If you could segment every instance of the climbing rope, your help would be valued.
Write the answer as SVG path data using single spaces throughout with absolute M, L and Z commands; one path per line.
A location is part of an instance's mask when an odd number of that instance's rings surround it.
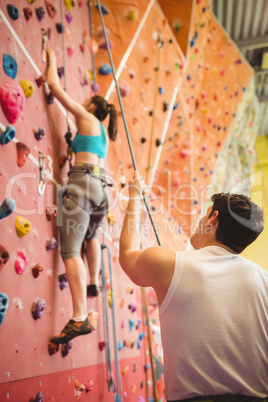
M 155 116 L 156 106 L 157 96 L 159 84 L 160 61 L 161 49 L 163 46 L 163 42 L 161 32 L 159 28 L 158 33 L 158 37 L 157 42 L 158 50 L 157 55 L 158 53 L 157 59 L 156 76 L 155 91 L 154 98 L 153 111 L 152 122 L 150 138 L 149 152 L 148 156 L 147 171 L 145 183 L 148 185 L 149 171 L 150 173 L 151 167 L 151 158 L 152 152 L 153 138 L 155 123 Z
M 101 1 L 97 0 L 98 7 L 105 39 L 107 45 L 107 49 L 113 74 L 115 84 L 121 111 L 124 124 L 128 142 L 128 144 L 131 156 L 133 167 L 136 172 L 137 168 L 133 151 L 127 124 L 124 111 L 120 92 L 116 77 L 113 61 L 111 53 L 108 39 L 105 25 L 104 21 L 101 7 L 100 2 Z M 158 244 L 158 245 L 162 245 L 161 244 L 155 225 L 146 199 L 144 193 L 143 195 L 143 200 L 154 231 Z
M 122 402 L 122 387 L 120 371 L 117 346 L 118 346 L 117 339 L 116 324 L 113 287 L 112 274 L 112 270 L 111 255 L 110 248 L 105 244 L 104 229 L 102 233 L 103 237 L 101 248 L 101 272 L 103 293 L 104 303 L 103 302 L 104 312 L 103 316 L 104 318 L 105 338 L 106 362 L 106 370 L 108 387 L 108 391 L 116 392 L 115 402 Z M 115 359 L 116 379 L 116 388 L 113 379 L 111 363 L 110 344 L 109 332 L 108 309 L 107 293 L 105 277 L 104 248 L 108 253 L 109 268 L 110 280 L 111 302 L 112 314 L 113 330 L 114 346 Z
M 71 139 L 72 135 L 69 124 L 68 117 L 68 111 L 66 108 L 66 115 L 67 133 L 65 134 L 65 138 L 67 145 L 67 159 L 69 163 L 69 170 L 71 166 L 72 154 L 72 150 L 71 145 L 72 141 Z M 67 79 L 66 74 L 67 76 L 66 67 L 65 52 L 65 48 L 64 31 L 61 36 L 62 36 L 62 55 L 63 59 L 64 75 L 64 89 L 67 94 Z M 63 18 L 63 0 L 61 0 L 60 3 L 60 7 L 61 23 L 62 27 L 64 27 Z
M 92 68 L 92 72 L 93 90 L 94 94 L 96 95 L 96 90 L 95 73 L 95 60 L 93 50 L 93 38 L 92 21 L 91 4 L 91 3 L 89 0 L 87 4 L 88 5 L 89 17 L 89 23 L 90 27 L 89 28 L 89 32 L 91 40 L 91 50 Z

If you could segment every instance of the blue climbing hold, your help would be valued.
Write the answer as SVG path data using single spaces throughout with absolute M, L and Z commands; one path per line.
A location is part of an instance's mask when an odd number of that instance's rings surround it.
M 8 4 L 7 6 L 7 10 L 10 18 L 14 20 L 14 21 L 18 19 L 19 17 L 19 11 L 14 5 Z
M 15 136 L 16 134 L 16 130 L 14 126 L 12 125 L 7 125 L 5 131 L 0 133 L 0 143 L 1 145 L 5 145 L 11 141 Z
M 16 203 L 14 199 L 12 198 L 6 198 L 3 202 L 1 206 L 0 207 L 0 220 L 10 215 L 14 210 L 16 206 Z
M 138 338 L 136 341 L 137 349 L 140 349 L 141 346 L 140 341 Z
M 120 394 L 119 396 L 116 392 L 114 401 L 117 402 L 122 402 L 122 398 L 120 396 Z
M 100 3 L 100 7 L 103 15 L 107 15 L 109 14 L 109 10 L 105 5 L 101 4 Z M 98 5 L 96 5 L 95 8 L 98 9 Z
M 164 92 L 162 87 L 159 87 L 159 94 L 163 94 Z
M 110 75 L 108 74 L 112 73 L 112 69 L 110 65 L 107 63 L 103 64 L 101 67 L 100 65 L 99 71 L 98 69 L 99 74 L 104 75 Z
M 128 322 L 129 320 L 129 330 L 132 331 L 134 325 L 134 321 L 129 319 Z
M 11 55 L 7 54 L 3 54 L 3 67 L 6 74 L 10 77 L 14 79 L 16 77 L 17 73 L 17 63 L 15 59 Z
M 9 304 L 9 299 L 7 295 L 3 293 L 0 293 L 0 326 L 2 323 L 8 308 Z
M 173 107 L 173 110 L 176 110 L 178 108 L 179 104 L 179 102 L 176 102 Z
M 118 350 L 122 350 L 124 347 L 124 345 L 122 341 L 120 339 L 118 342 Z
M 142 340 L 143 339 L 145 335 L 144 332 L 139 334 L 139 339 Z

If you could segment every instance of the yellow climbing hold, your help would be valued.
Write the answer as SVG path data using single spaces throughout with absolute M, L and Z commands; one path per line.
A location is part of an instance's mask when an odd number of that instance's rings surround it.
M 28 0 L 29 3 L 32 4 L 36 2 L 36 0 Z
M 107 218 L 108 222 L 109 225 L 113 225 L 115 222 L 115 216 L 113 212 L 111 211 L 110 210 L 107 214 Z
M 137 10 L 133 9 L 135 10 L 129 10 L 127 14 L 126 18 L 131 21 L 135 21 L 137 18 Z
M 20 85 L 23 90 L 24 93 L 26 98 L 28 98 L 32 95 L 34 91 L 34 87 L 32 82 L 30 80 L 26 79 L 22 79 L 20 82 Z
M 73 6 L 74 8 L 75 4 L 74 0 L 64 0 L 65 5 L 68 11 L 70 11 L 72 8 Z
M 23 217 L 19 216 L 17 216 L 15 222 L 15 226 L 16 232 L 19 237 L 23 237 L 29 232 L 31 228 L 31 224 L 29 220 Z
M 111 309 L 112 306 L 112 294 L 111 290 L 108 290 L 107 295 L 108 301 L 108 303 Z M 113 304 L 115 304 L 116 299 L 116 295 L 113 291 Z

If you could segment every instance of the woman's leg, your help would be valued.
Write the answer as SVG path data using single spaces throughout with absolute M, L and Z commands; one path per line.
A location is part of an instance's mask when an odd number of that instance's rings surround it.
M 88 315 L 87 314 L 87 278 L 86 269 L 83 261 L 81 257 L 72 257 L 64 260 L 66 271 L 67 277 L 72 297 L 73 311 L 73 316 L 74 318 Z
M 86 256 L 88 264 L 89 271 L 90 277 L 90 284 L 93 284 L 99 287 L 99 277 L 101 262 L 101 250 L 99 241 L 97 237 L 91 239 L 87 241 L 86 248 Z

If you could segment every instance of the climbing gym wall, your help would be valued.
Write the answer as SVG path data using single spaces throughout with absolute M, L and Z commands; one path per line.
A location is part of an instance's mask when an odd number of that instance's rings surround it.
M 246 109 L 251 108 L 253 96 L 252 83 L 253 72 L 210 11 L 209 0 L 173 1 L 137 0 L 133 2 L 107 0 L 101 5 L 109 43 L 105 41 L 100 15 L 95 2 L 89 6 L 88 1 L 32 0 L 15 1 L 1 0 L 0 16 L 2 65 L 0 69 L 0 196 L 0 248 L 1 252 L 0 275 L 0 330 L 1 346 L 0 400 L 71 401 L 79 398 L 91 401 L 113 401 L 117 395 L 128 401 L 145 401 L 157 394 L 163 400 L 163 370 L 158 314 L 154 291 L 148 291 L 147 300 L 122 271 L 118 262 L 119 237 L 127 198 L 127 183 L 133 171 L 123 118 L 114 83 L 107 47 L 111 50 L 126 120 L 138 169 L 149 186 L 148 202 L 162 245 L 184 250 L 211 191 L 219 182 L 227 191 L 235 171 L 236 183 L 251 172 L 254 161 L 253 141 L 256 131 L 256 119 L 253 111 L 251 120 L 242 119 Z M 108 254 L 104 248 L 104 277 L 109 301 L 106 305 L 103 291 L 96 299 L 88 299 L 88 309 L 99 312 L 98 326 L 92 334 L 73 340 L 72 345 L 53 354 L 48 348 L 49 339 L 62 329 L 72 314 L 71 298 L 58 243 L 57 193 L 66 185 L 68 169 L 65 136 L 69 126 L 73 137 L 76 131 L 74 120 L 51 95 L 45 82 L 46 70 L 46 51 L 49 46 L 55 50 L 62 84 L 70 95 L 81 103 L 95 91 L 116 105 L 119 116 L 119 133 L 117 141 L 111 144 L 106 165 L 107 175 L 113 185 L 110 189 L 110 212 L 104 223 L 104 239 L 111 252 L 112 277 L 110 275 Z M 142 248 L 156 243 L 146 211 L 142 227 Z M 248 139 L 245 146 L 242 127 L 247 127 Z M 222 167 L 227 159 L 228 173 Z M 115 308 L 111 309 L 112 294 Z M 235 128 L 240 127 L 238 139 Z M 148 343 L 148 327 L 151 339 Z M 240 145 L 235 147 L 236 139 Z

